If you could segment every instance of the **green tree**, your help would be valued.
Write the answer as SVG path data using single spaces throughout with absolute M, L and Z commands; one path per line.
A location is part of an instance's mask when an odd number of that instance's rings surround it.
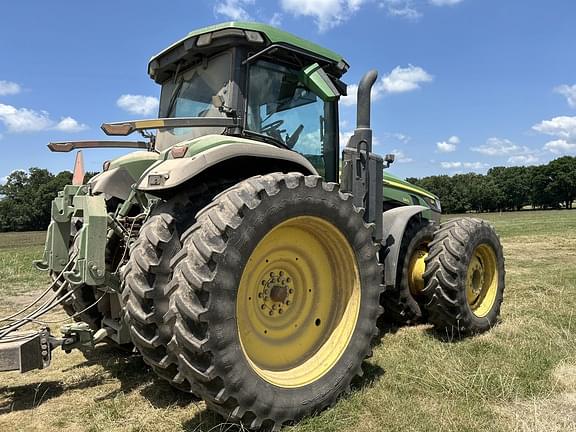
M 58 191 L 71 182 L 71 173 L 66 171 L 54 175 L 45 169 L 35 168 L 30 168 L 29 172 L 16 171 L 9 175 L 5 184 L 0 186 L 0 195 L 4 196 L 0 202 L 0 231 L 46 230 L 50 220 L 51 201 L 57 196 Z
M 550 192 L 554 194 L 558 200 L 564 204 L 565 208 L 571 209 L 576 198 L 576 157 L 565 156 L 552 161 L 548 165 L 548 173 L 550 180 L 548 187 Z

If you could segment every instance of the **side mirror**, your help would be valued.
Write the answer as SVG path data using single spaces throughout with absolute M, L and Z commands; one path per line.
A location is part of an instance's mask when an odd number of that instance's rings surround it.
M 387 169 L 395 160 L 395 155 L 393 154 L 386 154 L 384 158 L 384 162 L 387 164 L 386 167 Z
M 331 80 L 318 63 L 315 63 L 301 70 L 299 74 L 299 80 L 307 87 L 320 97 L 324 101 L 332 101 L 337 99 L 340 95 L 340 93 Z

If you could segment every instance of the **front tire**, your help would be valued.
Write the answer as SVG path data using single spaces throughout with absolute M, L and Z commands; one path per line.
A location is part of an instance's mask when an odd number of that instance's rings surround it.
M 483 220 L 471 218 L 458 218 L 442 224 L 430 245 L 429 255 L 426 259 L 426 270 L 424 274 L 425 287 L 422 293 L 426 299 L 426 308 L 429 314 L 428 320 L 440 331 L 455 337 L 484 332 L 496 324 L 500 311 L 505 285 L 505 273 L 503 251 L 499 238 L 492 226 Z
M 172 326 L 175 337 L 167 348 L 179 360 L 177 380 L 189 382 L 210 407 L 226 418 L 253 428 L 264 427 L 277 429 L 283 424 L 312 414 L 332 405 L 343 392 L 347 391 L 354 376 L 361 374 L 361 363 L 370 353 L 370 342 L 377 333 L 376 321 L 383 309 L 379 306 L 382 272 L 377 260 L 377 247 L 373 242 L 371 228 L 364 223 L 361 212 L 353 206 L 351 196 L 339 192 L 337 184 L 323 182 L 320 177 L 277 173 L 245 180 L 219 195 L 197 215 L 197 222 L 183 237 L 184 247 L 174 260 L 175 269 L 169 311 L 166 316 Z
M 405 230 L 399 252 L 396 281 L 396 287 L 386 290 L 382 297 L 381 302 L 385 310 L 384 319 L 400 325 L 418 323 L 422 318 L 422 312 L 420 302 L 422 301 L 421 292 L 425 286 L 422 277 L 425 267 L 424 260 L 428 252 L 428 245 L 433 239 L 435 228 L 435 224 L 425 219 L 412 219 Z

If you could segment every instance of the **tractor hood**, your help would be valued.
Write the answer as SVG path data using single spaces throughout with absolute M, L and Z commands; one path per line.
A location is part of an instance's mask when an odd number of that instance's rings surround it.
M 439 198 L 433 194 L 426 190 L 420 187 L 406 181 L 394 175 L 384 171 L 383 179 L 386 186 L 394 187 L 400 189 L 430 198 L 430 199 L 439 200 Z

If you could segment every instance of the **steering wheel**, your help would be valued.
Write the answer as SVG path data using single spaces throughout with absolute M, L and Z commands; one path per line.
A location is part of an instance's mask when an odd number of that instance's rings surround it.
M 270 135 L 272 133 L 276 133 L 276 131 L 280 132 L 282 131 L 278 131 L 279 127 L 284 123 L 284 120 L 276 120 L 262 127 L 261 131 L 259 132 Z
M 283 143 L 284 141 L 281 134 L 287 131 L 283 129 L 279 129 L 284 122 L 284 120 L 277 120 L 263 127 L 260 132 L 269 136 Z

